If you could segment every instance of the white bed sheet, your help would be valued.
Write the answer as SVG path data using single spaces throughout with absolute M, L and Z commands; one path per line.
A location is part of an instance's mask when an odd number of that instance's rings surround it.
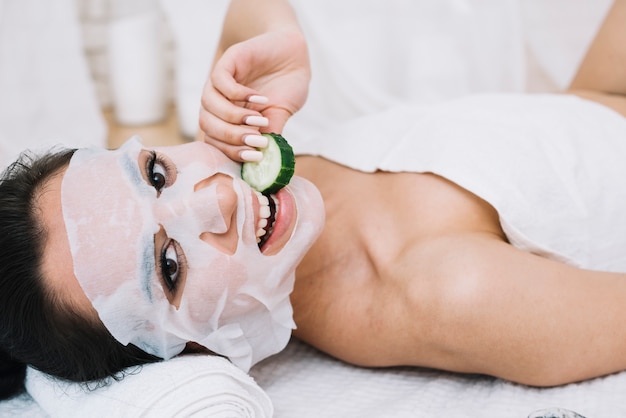
M 626 372 L 575 384 L 553 388 L 532 388 L 484 376 L 463 375 L 409 367 L 386 369 L 369 369 L 352 366 L 332 358 L 296 340 L 292 340 L 286 350 L 254 367 L 250 373 L 270 397 L 274 405 L 275 418 L 410 418 L 445 416 L 449 418 L 526 418 L 532 411 L 552 407 L 559 407 L 575 411 L 587 418 L 598 418 L 626 416 Z M 0 417 L 50 417 L 27 394 L 9 401 L 0 403 Z M 107 411 L 103 411 L 102 416 L 107 416 Z
M 307 417 L 344 418 L 358 417 L 385 418 L 432 417 L 443 416 L 450 418 L 472 417 L 491 418 L 512 418 L 527 417 L 532 411 L 552 407 L 559 407 L 575 411 L 588 418 L 615 417 L 626 416 L 626 372 L 577 384 L 545 389 L 528 387 L 493 378 L 474 375 L 470 376 L 408 367 L 388 369 L 370 369 L 355 367 L 334 359 L 298 341 L 292 341 L 284 352 L 253 369 L 252 374 L 269 395 L 275 405 L 275 418 Z

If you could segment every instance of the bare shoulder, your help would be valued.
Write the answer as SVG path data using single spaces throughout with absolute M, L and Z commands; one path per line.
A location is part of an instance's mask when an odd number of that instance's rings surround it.
M 485 202 L 443 178 L 430 174 L 404 173 L 360 173 L 322 160 L 318 163 L 308 158 L 300 167 L 301 171 L 318 186 L 324 197 L 327 213 L 324 231 L 297 271 L 296 285 L 292 296 L 298 337 L 335 356 L 357 364 L 381 366 L 402 364 L 405 349 L 411 345 L 413 351 L 428 353 L 427 345 L 430 341 L 427 335 L 432 309 L 438 304 L 445 281 L 440 278 L 450 274 L 454 263 L 459 271 L 466 267 L 454 261 L 454 248 L 446 245 L 431 245 L 446 237 L 478 232 L 499 240 L 504 240 L 495 210 Z
M 501 278 L 489 268 L 500 255 L 487 244 L 492 241 L 503 242 L 491 233 L 450 233 L 417 238 L 413 243 L 408 243 L 392 258 L 377 261 L 364 251 L 350 252 L 338 266 L 325 266 L 313 275 L 298 276 L 292 298 L 297 326 L 295 335 L 329 354 L 351 363 L 371 367 L 411 365 L 461 371 L 475 371 L 460 358 L 465 356 L 460 351 L 450 354 L 465 344 L 470 325 L 474 326 L 480 310 L 486 309 L 485 300 L 502 298 L 501 287 L 493 285 Z

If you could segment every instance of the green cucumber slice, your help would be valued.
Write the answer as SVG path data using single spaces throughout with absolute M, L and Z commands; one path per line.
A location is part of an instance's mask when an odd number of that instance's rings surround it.
M 276 192 L 287 185 L 294 174 L 295 164 L 295 158 L 293 150 L 284 137 L 279 134 L 273 133 L 263 133 L 264 136 L 268 137 L 268 146 L 259 150 L 263 153 L 263 157 L 261 161 L 257 162 L 245 162 L 242 166 L 241 173 L 243 180 L 247 183 L 254 189 L 262 193 L 271 194 Z

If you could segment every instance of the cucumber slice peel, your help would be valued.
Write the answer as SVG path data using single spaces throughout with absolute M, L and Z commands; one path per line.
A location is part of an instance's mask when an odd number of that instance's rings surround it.
M 252 188 L 262 193 L 269 194 L 275 193 L 279 190 L 287 185 L 293 176 L 295 168 L 295 156 L 292 148 L 282 135 L 274 133 L 263 133 L 268 139 L 268 146 L 258 150 L 263 153 L 263 157 L 261 161 L 257 162 L 246 162 L 242 164 L 241 174 L 244 181 L 249 184 Z

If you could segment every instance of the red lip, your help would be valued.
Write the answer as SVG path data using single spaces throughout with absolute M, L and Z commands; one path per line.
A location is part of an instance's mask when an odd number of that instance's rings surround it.
M 294 229 L 297 217 L 297 211 L 294 197 L 287 188 L 283 188 L 273 196 L 278 200 L 278 209 L 275 215 L 275 220 L 271 235 L 263 245 L 261 249 L 262 254 L 267 255 L 273 255 L 278 253 L 286 244 L 289 240 Z

